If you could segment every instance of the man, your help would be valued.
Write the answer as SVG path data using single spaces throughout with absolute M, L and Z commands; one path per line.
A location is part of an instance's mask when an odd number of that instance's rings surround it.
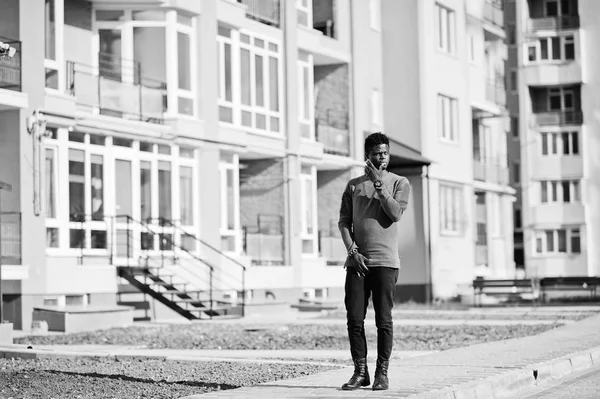
M 389 138 L 381 133 L 374 133 L 365 138 L 365 174 L 349 181 L 342 196 L 339 224 L 342 239 L 348 251 L 348 256 L 346 260 L 345 303 L 347 314 L 347 324 L 352 358 L 355 366 L 354 373 L 348 382 L 342 386 L 342 390 L 354 390 L 371 384 L 367 366 L 367 347 L 364 326 L 369 297 L 372 295 L 377 331 L 377 359 L 373 390 L 388 390 L 388 381 L 387 372 L 393 344 L 393 322 L 391 313 L 400 264 L 398 249 L 398 233 L 397 224 L 407 206 L 410 190 L 409 181 L 386 170 L 389 160 Z

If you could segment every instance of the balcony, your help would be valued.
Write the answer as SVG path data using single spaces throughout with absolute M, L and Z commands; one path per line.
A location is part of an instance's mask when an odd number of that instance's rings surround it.
M 486 81 L 486 100 L 495 104 L 502 107 L 506 106 L 506 92 L 504 82 L 502 79 L 497 78 Z
M 255 20 L 264 24 L 276 27 L 280 27 L 280 0 L 238 0 L 238 2 L 247 6 L 246 14 L 248 18 Z
M 540 112 L 532 114 L 532 127 L 556 126 L 575 125 L 583 125 L 583 114 L 581 110 L 572 110 L 570 111 L 558 111 Z
M 100 67 L 94 67 L 70 61 L 67 64 L 67 87 L 71 95 L 75 96 L 78 105 L 86 108 L 95 113 L 131 120 L 162 124 L 164 120 L 164 113 L 166 109 L 166 84 L 160 81 L 143 77 L 139 64 L 125 60 L 109 60 L 100 54 Z
M 580 20 L 579 16 L 569 16 L 548 17 L 540 18 L 532 18 L 527 21 L 527 31 L 531 33 L 539 31 L 555 31 L 575 29 L 579 29 L 580 25 Z
M 0 215 L 0 235 L 1 255 L 0 264 L 7 265 L 20 265 L 22 260 L 21 243 L 21 214 L 18 212 L 2 212 Z
M 492 160 L 474 159 L 473 162 L 473 168 L 474 180 L 482 181 L 502 185 L 508 185 L 509 181 L 509 175 L 508 168 L 502 165 L 497 161 Z
M 20 92 L 22 88 L 21 75 L 21 42 L 16 40 L 0 37 L 0 41 L 1 41 L 15 48 L 17 51 L 13 58 L 0 59 L 0 89 L 11 90 Z
M 484 20 L 489 22 L 498 27 L 504 30 L 504 13 L 502 0 L 486 0 L 484 6 L 483 14 Z
M 324 153 L 345 156 L 350 156 L 350 137 L 348 121 L 348 114 L 344 111 L 328 109 L 321 113 L 315 120 L 315 130 L 317 142 L 324 144 Z

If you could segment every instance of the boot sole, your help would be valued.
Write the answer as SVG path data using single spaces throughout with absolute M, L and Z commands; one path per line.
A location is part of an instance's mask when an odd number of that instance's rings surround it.
M 345 391 L 350 391 L 359 389 L 359 388 L 368 386 L 371 384 L 370 380 L 367 380 L 363 382 L 360 387 L 354 387 L 342 386 L 341 389 Z

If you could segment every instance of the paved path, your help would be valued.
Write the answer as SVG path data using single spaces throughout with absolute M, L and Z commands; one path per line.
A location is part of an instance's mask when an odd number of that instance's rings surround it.
M 376 397 L 380 398 L 403 397 L 414 395 L 421 397 L 444 397 L 444 389 L 449 390 L 449 399 L 453 389 L 462 384 L 481 384 L 483 379 L 495 379 L 497 386 L 491 382 L 482 389 L 489 389 L 488 396 L 485 392 L 469 397 L 494 398 L 494 390 L 511 389 L 511 384 L 523 384 L 527 375 L 533 383 L 533 366 L 544 362 L 555 361 L 548 368 L 538 367 L 538 379 L 548 378 L 550 374 L 557 373 L 556 368 L 573 368 L 586 356 L 572 356 L 576 353 L 586 351 L 587 360 L 600 363 L 600 316 L 594 316 L 578 323 L 558 328 L 535 336 L 475 345 L 465 348 L 457 348 L 428 355 L 394 360 L 390 363 L 390 391 L 374 392 L 367 388 L 350 392 L 338 390 L 340 386 L 348 379 L 351 373 L 349 369 L 340 369 L 291 380 L 277 381 L 257 386 L 206 394 L 197 396 L 198 399 L 226 398 L 299 398 Z
M 550 399 L 559 398 L 596 399 L 600 398 L 600 364 L 590 369 L 571 375 L 549 384 L 543 384 L 531 390 L 523 392 L 522 399 Z

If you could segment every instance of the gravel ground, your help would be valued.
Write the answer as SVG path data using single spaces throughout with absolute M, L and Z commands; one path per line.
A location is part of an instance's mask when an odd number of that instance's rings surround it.
M 348 349 L 347 331 L 345 325 L 294 325 L 248 330 L 241 325 L 226 325 L 208 324 L 167 325 L 121 328 L 75 334 L 21 337 L 14 340 L 18 344 L 68 345 L 95 344 L 140 346 L 148 348 L 189 349 L 264 349 L 268 350 L 285 349 Z M 488 326 L 465 325 L 453 326 L 394 326 L 394 349 L 399 350 L 442 350 L 479 343 L 538 334 L 556 327 L 561 324 L 550 325 L 522 325 Z M 368 322 L 366 329 L 368 345 L 376 346 L 376 327 Z
M 218 390 L 258 384 L 270 381 L 299 377 L 335 368 L 336 367 L 301 364 L 273 364 L 216 362 L 184 362 L 149 360 L 141 361 L 117 361 L 104 358 L 75 360 L 63 359 L 42 359 L 30 360 L 0 359 L 0 399 L 66 398 L 70 399 L 83 398 L 105 399 L 114 398 L 124 399 L 143 398 L 147 399 L 164 398 L 175 398 Z

